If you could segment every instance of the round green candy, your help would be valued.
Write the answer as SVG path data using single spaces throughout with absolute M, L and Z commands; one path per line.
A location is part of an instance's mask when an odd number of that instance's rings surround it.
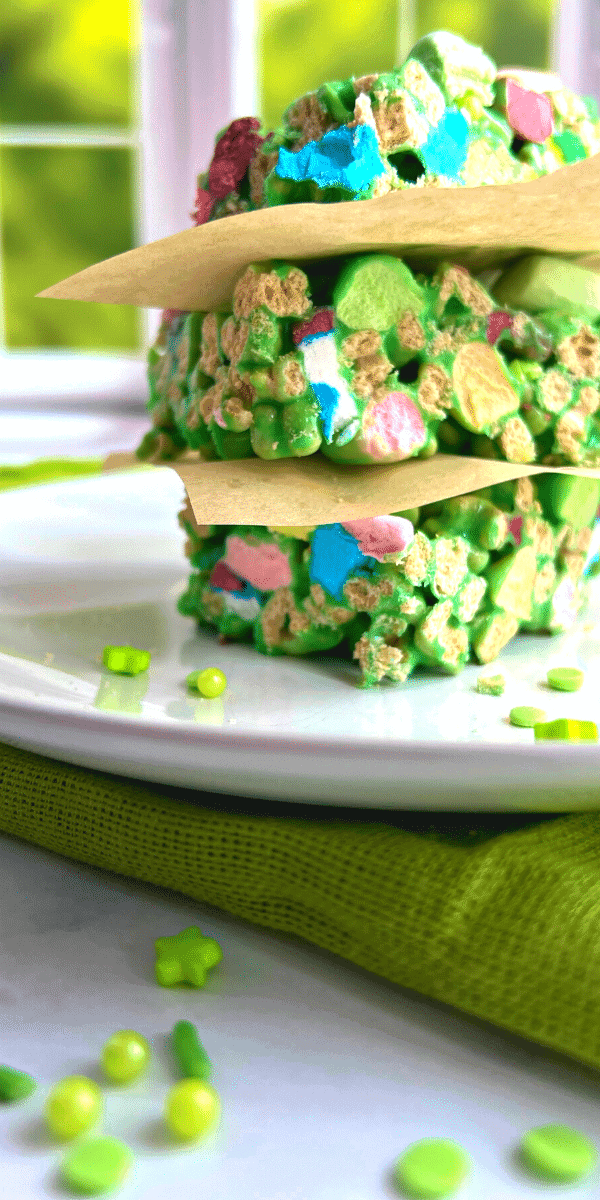
M 435 1138 L 421 1140 L 411 1145 L 398 1160 L 394 1169 L 395 1182 L 406 1195 L 417 1200 L 436 1200 L 454 1193 L 470 1172 L 470 1161 L 467 1155 L 459 1145 L 448 1139 Z
M 553 689 L 568 692 L 573 692 L 580 689 L 584 681 L 584 673 L 580 670 L 576 668 L 564 667 L 557 667 L 549 670 L 547 674 L 547 683 Z
M 103 1046 L 101 1054 L 101 1062 L 102 1068 L 107 1077 L 116 1083 L 126 1083 L 131 1081 L 141 1074 L 148 1064 L 151 1052 L 149 1044 L 143 1036 L 132 1030 L 120 1030 L 112 1035 Z
M 553 1182 L 572 1182 L 580 1179 L 589 1174 L 597 1162 L 597 1154 L 595 1148 L 588 1138 L 570 1127 L 558 1124 L 550 1124 L 532 1129 L 521 1140 L 521 1155 L 528 1168 L 540 1177 Z
M 192 1141 L 203 1137 L 219 1119 L 221 1110 L 220 1098 L 214 1088 L 207 1082 L 192 1078 L 187 1078 L 174 1085 L 169 1091 L 166 1099 L 164 1116 L 168 1128 L 175 1137 L 183 1141 Z
M 31 1075 L 5 1065 L 0 1065 L 0 1101 L 10 1103 L 25 1099 L 36 1090 L 36 1083 Z
M 50 1131 L 58 1138 L 69 1140 L 92 1127 L 99 1118 L 102 1106 L 102 1094 L 98 1085 L 90 1079 L 82 1076 L 68 1076 L 53 1087 L 48 1096 L 45 1107 L 45 1120 Z
M 511 725 L 524 728 L 532 728 L 537 724 L 545 721 L 546 717 L 545 711 L 535 707 L 529 706 L 517 706 L 510 710 L 509 719 Z
M 133 1164 L 133 1156 L 129 1148 L 123 1143 L 110 1137 L 86 1140 L 76 1147 L 64 1160 L 61 1168 L 64 1181 L 73 1192 L 85 1195 L 98 1195 L 118 1187 L 125 1179 Z
M 218 697 L 225 689 L 227 685 L 227 679 L 224 673 L 218 668 L 211 667 L 188 675 L 186 680 L 188 687 L 197 689 L 203 697 L 210 699 Z

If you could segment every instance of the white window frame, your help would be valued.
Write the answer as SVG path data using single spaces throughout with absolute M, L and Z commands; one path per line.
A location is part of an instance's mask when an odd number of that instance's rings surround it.
M 189 226 L 197 173 L 210 162 L 215 134 L 234 117 L 258 112 L 256 58 L 256 0 L 140 0 L 141 14 L 131 40 L 140 47 L 135 61 L 135 126 L 131 132 L 99 128 L 0 126 L 0 145 L 89 146 L 128 146 L 135 152 L 135 240 L 138 245 L 170 235 Z M 51 351 L 15 351 L 6 349 L 0 324 L 0 409 L 49 408 L 144 408 L 146 397 L 145 350 L 156 328 L 158 314 L 152 311 L 140 312 L 142 352 L 128 354 Z
M 258 112 L 257 35 L 257 0 L 140 0 L 142 12 L 133 40 L 140 47 L 136 65 L 136 127 L 129 135 L 119 130 L 0 127 L 0 149 L 3 144 L 54 145 L 128 145 L 136 152 L 136 244 L 144 244 L 189 227 L 196 175 L 210 161 L 215 133 L 235 117 Z M 0 409 L 32 407 L 132 407 L 140 410 L 146 402 L 145 349 L 156 328 L 157 312 L 141 312 L 143 351 L 139 354 L 123 354 L 46 351 L 6 351 L 0 327 Z M 581 93 L 600 95 L 600 0 L 559 0 L 553 31 L 553 65 L 568 86 Z M 413 41 L 416 0 L 405 0 L 400 5 L 397 60 L 402 61 Z

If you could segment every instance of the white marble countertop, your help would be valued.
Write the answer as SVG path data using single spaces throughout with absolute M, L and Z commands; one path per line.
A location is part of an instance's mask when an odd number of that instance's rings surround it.
M 0 1176 L 3 1194 L 13 1200 L 31 1200 L 64 1195 L 56 1176 L 62 1153 L 45 1132 L 39 1116 L 48 1087 L 68 1073 L 95 1073 L 102 1041 L 118 1028 L 135 1028 L 152 1040 L 154 1054 L 148 1076 L 127 1088 L 107 1087 L 104 1131 L 124 1139 L 134 1151 L 137 1166 L 119 1194 L 124 1200 L 211 1196 L 212 1200 L 388 1200 L 396 1194 L 390 1182 L 390 1167 L 408 1143 L 425 1136 L 452 1136 L 470 1152 L 476 1164 L 472 1179 L 460 1192 L 460 1200 L 512 1200 L 557 1192 L 565 1199 L 598 1195 L 598 1177 L 580 1187 L 553 1189 L 525 1178 L 514 1160 L 514 1145 L 529 1126 L 554 1121 L 570 1123 L 600 1141 L 599 1083 L 592 1072 L 403 991 L 304 944 L 250 926 L 176 896 L 83 867 L 24 844 L 0 838 L 0 1060 L 31 1072 L 39 1082 L 38 1092 L 20 1105 L 2 1106 L 0 1113 Z M 193 1020 L 212 1060 L 214 1082 L 224 1103 L 221 1130 L 210 1144 L 183 1150 L 172 1145 L 160 1121 L 165 1092 L 175 1077 L 165 1036 L 179 1017 Z M 153 940 L 177 932 L 192 922 L 220 941 L 225 956 L 204 990 L 160 988 L 153 980 Z

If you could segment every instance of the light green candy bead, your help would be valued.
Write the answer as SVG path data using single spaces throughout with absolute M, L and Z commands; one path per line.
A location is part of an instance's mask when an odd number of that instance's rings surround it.
M 131 1081 L 141 1074 L 147 1067 L 150 1057 L 150 1047 L 146 1039 L 136 1031 L 130 1030 L 122 1030 L 113 1034 L 103 1046 L 101 1054 L 101 1062 L 102 1068 L 107 1077 L 116 1083 L 126 1083 Z
M 222 694 L 227 685 L 227 679 L 224 673 L 218 668 L 211 667 L 197 672 L 193 672 L 188 675 L 186 681 L 189 688 L 197 689 L 202 696 L 208 699 L 213 699 Z
M 209 1083 L 193 1078 L 181 1080 L 171 1088 L 166 1099 L 164 1116 L 168 1128 L 177 1139 L 184 1141 L 194 1141 L 206 1135 L 219 1119 L 221 1111 L 220 1099 L 216 1091 Z
M 567 1126 L 557 1124 L 537 1127 L 525 1134 L 521 1142 L 521 1153 L 524 1161 L 528 1168 L 542 1178 L 557 1183 L 573 1182 L 586 1176 L 596 1164 L 597 1154 L 594 1146 L 583 1134 Z
M 45 1121 L 53 1135 L 60 1139 L 71 1140 L 94 1125 L 100 1116 L 102 1105 L 102 1094 L 98 1085 L 88 1078 L 81 1076 L 69 1076 L 60 1081 L 50 1092 L 45 1105 Z
M 469 1173 L 471 1161 L 459 1145 L 448 1139 L 435 1138 L 422 1140 L 410 1145 L 396 1163 L 394 1171 L 395 1183 L 404 1194 L 417 1200 L 439 1200 L 454 1193 Z
M 116 1139 L 107 1137 L 87 1140 L 71 1151 L 62 1164 L 61 1173 L 66 1184 L 74 1193 L 84 1195 L 97 1195 L 113 1190 L 122 1183 L 133 1165 L 133 1157 L 128 1147 Z

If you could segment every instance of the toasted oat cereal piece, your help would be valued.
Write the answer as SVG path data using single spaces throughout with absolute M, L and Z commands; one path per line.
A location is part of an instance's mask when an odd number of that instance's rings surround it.
M 504 675 L 498 673 L 493 675 L 481 675 L 477 677 L 476 691 L 480 694 L 498 696 L 504 694 L 506 683 Z

